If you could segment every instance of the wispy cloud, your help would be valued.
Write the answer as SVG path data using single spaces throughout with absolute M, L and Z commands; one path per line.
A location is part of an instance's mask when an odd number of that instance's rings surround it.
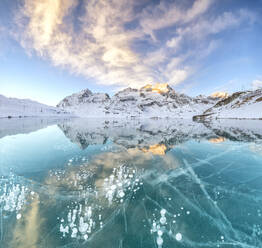
M 225 12 L 218 16 L 214 18 L 208 19 L 203 18 L 197 22 L 193 23 L 185 28 L 179 28 L 177 33 L 181 36 L 190 35 L 192 39 L 193 38 L 196 39 L 201 39 L 200 40 L 207 37 L 208 35 L 212 35 L 217 34 L 225 30 L 231 29 L 238 26 L 242 23 L 245 22 L 252 23 L 254 20 L 254 15 L 250 12 L 246 10 L 240 10 L 235 13 L 229 12 Z
M 210 6 L 213 0 L 196 0 L 191 7 L 186 9 L 182 6 L 178 6 L 178 2 L 172 3 L 168 3 L 161 0 L 158 6 L 153 5 L 146 8 L 142 13 L 140 23 L 142 28 L 145 33 L 150 34 L 154 39 L 154 31 L 172 26 L 175 24 L 182 24 L 187 23 L 193 20 L 200 15 L 206 12 Z
M 152 3 L 143 8 L 143 1 L 139 2 L 128 0 L 91 0 L 87 1 L 65 0 L 25 0 L 15 17 L 18 28 L 15 33 L 16 37 L 25 49 L 49 60 L 56 66 L 67 68 L 73 73 L 96 79 L 99 84 L 139 87 L 146 83 L 158 81 L 173 84 L 181 83 L 195 71 L 195 64 L 199 64 L 199 60 L 216 49 L 219 42 L 209 36 L 237 26 L 243 22 L 252 20 L 252 14 L 243 10 L 234 13 L 228 12 L 222 13 L 211 19 L 206 14 L 214 0 L 195 0 L 191 6 L 186 6 L 181 3 L 169 3 L 162 1 L 158 4 Z M 194 45 L 189 49 L 181 51 L 186 41 L 191 41 L 194 37 Z M 142 48 L 135 49 L 134 44 L 139 43 L 143 44 Z M 157 33 L 167 29 L 171 31 L 163 35 Z M 197 51 L 201 51 L 201 56 L 196 56 Z
M 251 83 L 252 87 L 252 89 L 256 90 L 257 89 L 261 88 L 262 90 L 262 80 L 259 80 L 257 79 L 255 80 Z

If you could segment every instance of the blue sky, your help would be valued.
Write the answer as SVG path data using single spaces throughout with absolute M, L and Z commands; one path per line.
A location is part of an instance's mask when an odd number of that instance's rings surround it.
M 176 90 L 193 96 L 200 94 L 208 95 L 217 91 L 226 91 L 230 93 L 238 90 L 253 89 L 262 86 L 262 45 L 262 0 L 185 0 L 181 1 L 123 0 L 44 0 L 40 1 L 30 0 L 17 1 L 0 0 L 0 94 L 12 97 L 28 98 L 52 105 L 57 104 L 63 97 L 86 88 L 96 92 L 106 92 L 112 95 L 115 91 L 127 87 L 139 88 L 148 83 L 168 83 Z

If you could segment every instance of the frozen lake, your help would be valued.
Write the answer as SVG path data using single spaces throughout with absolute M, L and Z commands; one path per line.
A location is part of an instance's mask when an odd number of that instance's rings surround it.
M 71 120 L 26 118 L 27 119 L 0 119 L 0 247 L 38 248 L 71 247 L 154 248 L 190 248 L 219 247 L 223 248 L 238 247 L 249 248 L 262 246 L 262 121 L 227 120 L 210 123 L 197 123 L 189 121 L 172 119 L 152 120 L 117 120 L 75 119 Z

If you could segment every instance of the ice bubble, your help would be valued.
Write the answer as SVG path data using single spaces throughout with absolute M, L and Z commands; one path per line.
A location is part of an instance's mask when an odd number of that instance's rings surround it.
M 156 232 L 157 231 L 156 224 L 157 223 L 153 222 L 153 226 L 151 231 L 154 232 Z
M 74 238 L 76 238 L 78 230 L 76 229 L 78 228 L 73 228 L 72 231 L 71 237 Z
M 160 246 L 163 244 L 163 239 L 161 237 L 157 237 L 157 245 Z
M 88 207 L 87 215 L 89 219 L 92 215 L 92 208 L 90 207 Z
M 117 189 L 116 188 L 116 185 L 112 185 L 111 188 L 113 190 Z
M 81 233 L 85 233 L 87 230 L 89 226 L 88 223 L 85 223 L 83 217 L 80 217 L 79 226 L 79 230 Z
M 20 214 L 17 214 L 16 218 L 19 219 L 23 216 L 19 213 Z
M 187 211 L 186 214 L 189 215 L 190 213 L 190 211 Z
M 160 212 L 161 215 L 165 215 L 166 214 L 166 210 L 164 209 L 163 208 Z
M 157 236 L 162 236 L 163 234 L 164 233 L 160 230 L 158 230 L 157 234 L 159 235 Z
M 119 193 L 119 197 L 123 198 L 125 195 L 124 191 L 120 191 Z
M 177 241 L 181 241 L 182 239 L 182 234 L 181 233 L 177 233 L 175 237 Z
M 165 217 L 161 217 L 160 220 L 160 222 L 162 225 L 166 224 L 166 218 Z
M 61 231 L 63 233 L 63 237 L 65 237 L 65 234 L 68 233 L 69 233 L 69 227 L 68 226 L 64 227 L 63 226 L 61 223 L 60 228 L 60 233 Z

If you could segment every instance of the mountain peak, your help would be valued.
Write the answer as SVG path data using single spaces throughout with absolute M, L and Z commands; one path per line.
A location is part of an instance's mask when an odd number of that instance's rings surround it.
M 90 90 L 86 88 L 86 89 L 83 90 L 78 93 L 75 93 L 82 96 L 83 97 L 87 97 L 93 94 L 91 90 L 90 92 Z
M 211 97 L 214 98 L 219 98 L 224 99 L 228 97 L 230 95 L 226 92 L 215 92 L 211 94 Z
M 61 101 L 60 102 L 57 106 L 58 107 L 66 107 L 77 104 L 84 103 L 89 97 L 93 95 L 93 94 L 89 89 L 85 89 L 79 92 L 80 93 L 75 93 L 71 95 L 66 97 Z
M 166 83 L 157 83 L 153 84 L 148 84 L 141 88 L 140 91 L 149 91 L 157 93 L 166 93 L 172 90 L 174 90 Z

